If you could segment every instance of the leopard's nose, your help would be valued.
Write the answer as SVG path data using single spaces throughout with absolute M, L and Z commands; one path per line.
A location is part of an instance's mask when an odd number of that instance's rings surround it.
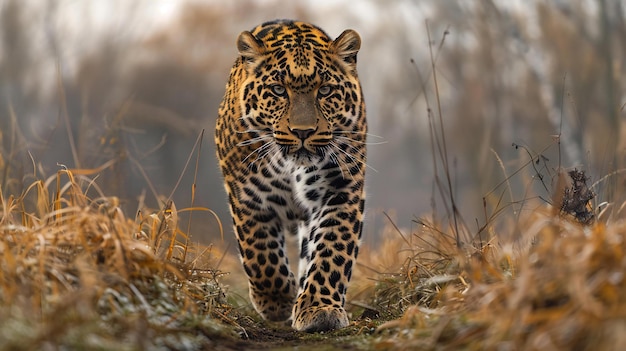
M 300 139 L 304 141 L 305 140 L 312 135 L 315 131 L 315 129 L 311 128 L 309 129 L 291 129 L 291 132 L 297 136 Z

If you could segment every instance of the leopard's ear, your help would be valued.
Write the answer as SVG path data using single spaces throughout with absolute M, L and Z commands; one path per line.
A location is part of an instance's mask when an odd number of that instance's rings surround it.
M 246 61 L 251 61 L 255 58 L 265 53 L 266 49 L 265 45 L 259 40 L 249 31 L 243 31 L 239 36 L 237 40 L 237 47 L 240 54 Z
M 353 66 L 357 66 L 356 65 L 357 54 L 360 48 L 361 44 L 361 40 L 359 35 L 355 30 L 347 29 L 338 37 L 332 42 L 330 47 L 330 51 L 337 55 L 341 58 L 347 63 Z

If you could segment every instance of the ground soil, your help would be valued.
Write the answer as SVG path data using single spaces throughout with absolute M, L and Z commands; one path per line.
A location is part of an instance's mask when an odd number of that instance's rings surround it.
M 343 329 L 324 333 L 305 333 L 295 331 L 285 324 L 260 321 L 250 317 L 245 317 L 237 321 L 239 338 L 229 338 L 216 342 L 207 349 L 222 350 L 289 350 L 293 349 L 304 350 L 361 350 L 371 348 L 375 335 L 376 326 L 380 323 L 366 318 L 362 318 L 352 322 L 349 326 Z

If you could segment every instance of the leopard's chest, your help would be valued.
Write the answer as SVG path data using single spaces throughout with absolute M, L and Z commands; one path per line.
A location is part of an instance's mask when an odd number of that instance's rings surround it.
M 262 182 L 262 185 L 255 187 L 260 190 L 256 195 L 260 197 L 264 205 L 278 216 L 286 227 L 294 227 L 303 222 L 307 222 L 309 218 L 313 217 L 322 210 L 324 197 L 327 196 L 327 185 L 326 172 L 316 165 L 298 165 L 288 162 L 283 162 L 280 166 L 269 167 L 260 169 L 257 175 L 250 177 L 248 181 Z

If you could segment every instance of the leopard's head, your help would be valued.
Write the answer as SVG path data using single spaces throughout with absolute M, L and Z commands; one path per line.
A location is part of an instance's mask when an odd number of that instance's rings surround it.
M 365 137 L 362 124 L 365 114 L 361 89 L 356 70 L 357 53 L 361 43 L 359 35 L 353 30 L 346 30 L 333 41 L 319 28 L 302 22 L 286 21 L 276 21 L 263 24 L 250 31 L 245 31 L 238 36 L 237 45 L 244 74 L 239 97 L 243 123 L 251 135 L 248 143 L 258 143 L 258 147 L 264 147 L 300 164 L 306 164 L 316 158 L 322 158 L 346 152 L 348 141 L 364 141 Z

